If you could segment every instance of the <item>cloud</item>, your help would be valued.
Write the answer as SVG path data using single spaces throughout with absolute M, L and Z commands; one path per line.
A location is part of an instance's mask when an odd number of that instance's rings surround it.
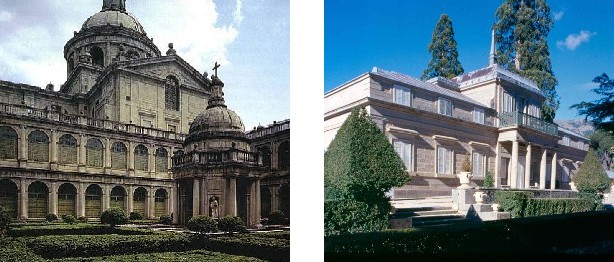
M 560 11 L 558 12 L 554 12 L 554 21 L 558 21 L 562 19 L 564 15 L 564 11 Z
M 234 20 L 237 25 L 238 25 L 243 21 L 242 8 L 242 0 L 237 0 L 236 3 L 235 11 L 233 13 Z
M 566 48 L 573 51 L 574 50 L 584 42 L 588 42 L 591 37 L 597 34 L 595 33 L 597 32 L 592 32 L 584 30 L 583 30 L 578 34 L 572 34 L 568 35 L 564 41 L 561 40 L 557 41 L 557 46 L 560 48 Z
M 584 83 L 579 86 L 581 90 L 589 91 L 599 87 L 599 84 L 594 82 L 588 82 Z
M 0 22 L 7 22 L 11 20 L 12 20 L 13 16 L 12 14 L 6 11 L 2 11 L 1 13 L 0 11 Z

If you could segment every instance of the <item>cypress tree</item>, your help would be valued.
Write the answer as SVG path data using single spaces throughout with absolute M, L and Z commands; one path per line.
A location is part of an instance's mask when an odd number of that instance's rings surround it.
M 549 7 L 545 0 L 506 0 L 496 11 L 495 16 L 497 21 L 493 26 L 497 43 L 497 52 L 496 59 L 498 64 L 509 70 L 517 73 L 535 82 L 547 98 L 542 105 L 542 119 L 552 122 L 559 106 L 559 102 L 555 87 L 558 83 L 552 71 L 549 49 L 547 43 L 547 37 L 553 25 L 553 21 Z
M 434 29 L 431 42 L 428 44 L 427 49 L 432 57 L 426 69 L 421 77 L 423 80 L 437 77 L 452 78 L 464 73 L 462 66 L 458 59 L 458 55 L 457 44 L 454 38 L 454 32 L 451 19 L 448 15 L 442 13 Z
M 598 193 L 602 193 L 606 191 L 610 186 L 611 182 L 604 169 L 594 152 L 593 149 L 589 149 L 587 154 L 577 173 L 574 177 L 573 180 L 577 187 L 580 192 L 591 193 L 593 194 Z

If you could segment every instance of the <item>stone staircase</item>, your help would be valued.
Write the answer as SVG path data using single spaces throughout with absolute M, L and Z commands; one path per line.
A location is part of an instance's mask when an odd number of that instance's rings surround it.
M 455 224 L 466 223 L 473 223 L 475 219 L 469 218 L 452 208 L 452 198 L 448 196 L 446 197 L 436 197 L 413 199 L 395 200 L 391 201 L 394 210 L 390 216 L 389 216 L 394 228 L 420 227 Z

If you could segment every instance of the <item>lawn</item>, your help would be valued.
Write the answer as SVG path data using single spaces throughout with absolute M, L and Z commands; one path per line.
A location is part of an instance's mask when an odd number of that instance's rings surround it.
M 106 226 L 91 224 L 77 224 L 71 225 L 54 223 L 48 224 L 17 224 L 8 232 L 7 237 L 0 237 L 0 261 L 268 261 L 289 261 L 289 232 L 248 233 L 231 235 L 207 236 L 182 233 L 153 231 L 148 229 L 139 229 L 124 227 L 111 228 Z

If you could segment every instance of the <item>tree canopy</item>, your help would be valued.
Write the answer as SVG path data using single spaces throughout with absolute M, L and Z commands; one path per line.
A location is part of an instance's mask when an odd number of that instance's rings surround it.
M 448 15 L 442 13 L 434 29 L 431 42 L 428 44 L 427 49 L 432 57 L 426 69 L 421 77 L 423 80 L 437 77 L 452 78 L 464 73 L 462 66 L 458 59 L 457 43 L 454 38 L 454 32 L 451 19 Z
M 535 82 L 547 98 L 542 105 L 542 119 L 552 122 L 560 103 L 555 88 L 558 82 L 553 73 L 547 39 L 549 33 L 553 25 L 553 19 L 551 15 L 549 6 L 545 0 L 505 0 L 495 13 L 496 21 L 493 27 L 497 44 L 496 59 L 497 64 Z
M 584 115 L 586 119 L 591 119 L 594 123 L 597 129 L 609 132 L 614 132 L 614 79 L 610 79 L 607 74 L 603 73 L 603 74 L 594 78 L 593 82 L 598 84 L 599 87 L 591 90 L 602 97 L 601 98 L 591 102 L 584 101 L 573 105 L 569 108 L 576 108 L 579 115 Z
M 573 180 L 577 187 L 580 192 L 591 193 L 603 193 L 609 188 L 611 184 L 610 180 L 597 157 L 594 152 L 593 149 L 589 149 L 587 154 L 577 173 L 574 177 Z

